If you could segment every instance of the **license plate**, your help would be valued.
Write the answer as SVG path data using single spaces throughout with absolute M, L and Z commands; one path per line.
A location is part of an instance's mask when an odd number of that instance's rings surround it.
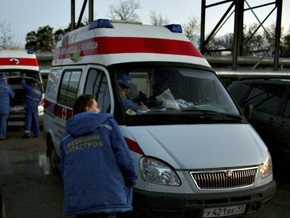
M 231 206 L 227 207 L 212 208 L 208 208 L 204 209 L 203 216 L 204 217 L 221 217 L 234 215 L 243 214 L 245 211 L 246 207 L 245 203 L 244 205 Z

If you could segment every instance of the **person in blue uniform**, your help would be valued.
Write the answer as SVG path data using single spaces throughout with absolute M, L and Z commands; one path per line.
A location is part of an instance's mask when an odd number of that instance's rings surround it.
M 66 131 L 62 136 L 60 144 L 60 165 L 64 188 L 64 214 L 77 217 L 116 217 L 118 213 L 132 211 L 132 187 L 134 186 L 136 178 L 134 162 L 128 147 L 120 130 L 115 120 L 111 114 L 100 113 L 97 102 L 91 95 L 86 94 L 77 98 L 73 108 L 73 117 L 68 120 L 66 124 Z
M 8 79 L 7 79 L 6 75 L 2 74 L 0 76 L 0 141 L 6 139 L 7 129 L 7 121 L 10 111 L 10 100 L 15 97 L 15 94 L 11 87 L 8 83 Z
M 22 76 L 23 76 L 21 83 L 25 92 L 26 92 L 25 107 L 25 128 L 23 138 L 27 139 L 30 138 L 30 131 L 32 130 L 35 138 L 39 137 L 40 131 L 39 126 L 38 107 L 42 97 L 42 92 L 38 87 L 38 83 L 36 82 L 31 84 L 31 86 L 27 84 L 25 80 L 26 76 L 25 72 Z
M 130 99 L 128 96 L 131 91 L 131 89 L 136 87 L 136 85 L 130 80 L 132 79 L 130 75 L 126 74 L 120 74 L 122 75 L 118 75 L 117 80 L 119 86 L 121 90 L 120 91 L 122 103 L 124 107 L 124 108 L 126 112 L 129 108 L 130 109 L 136 112 L 139 110 L 144 111 L 145 111 L 148 109 L 146 105 L 140 104 L 142 105 L 139 105 Z

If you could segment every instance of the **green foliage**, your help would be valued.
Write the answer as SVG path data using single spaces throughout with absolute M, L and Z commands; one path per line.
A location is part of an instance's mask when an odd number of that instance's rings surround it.
M 286 57 L 289 58 L 290 56 L 290 34 L 288 31 L 288 34 L 283 36 L 282 39 L 281 51 L 281 55 L 282 57 Z
M 59 29 L 54 32 L 53 33 L 53 28 L 48 25 L 43 27 L 39 27 L 37 31 L 32 31 L 26 34 L 26 40 L 25 49 L 32 50 L 36 52 L 53 51 L 60 35 L 70 30 L 70 25 L 65 29 Z
M 36 51 L 51 51 L 54 49 L 55 45 L 54 37 L 53 32 L 53 28 L 47 25 L 48 26 L 40 27 L 38 28 L 37 32 L 33 31 L 29 32 L 26 36 L 26 40 L 25 49 L 28 49 Z

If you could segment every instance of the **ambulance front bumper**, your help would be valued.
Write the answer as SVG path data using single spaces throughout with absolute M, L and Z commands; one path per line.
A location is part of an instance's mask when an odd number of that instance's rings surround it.
M 264 206 L 274 197 L 276 190 L 276 183 L 274 180 L 267 185 L 246 191 L 233 192 L 208 194 L 176 194 L 168 193 L 150 192 L 138 189 L 134 189 L 133 204 L 135 210 L 140 210 L 145 212 L 149 215 L 160 216 L 160 215 L 165 217 L 174 214 L 182 215 L 187 216 L 202 217 L 204 209 L 211 208 L 221 208 L 233 206 L 238 205 L 246 205 L 246 209 L 244 214 L 252 213 L 258 210 Z

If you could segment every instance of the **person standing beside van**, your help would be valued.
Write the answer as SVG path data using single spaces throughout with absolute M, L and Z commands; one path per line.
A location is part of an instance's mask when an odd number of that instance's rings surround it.
M 0 141 L 6 139 L 7 127 L 7 122 L 8 116 L 10 112 L 10 99 L 15 97 L 15 94 L 11 87 L 8 83 L 8 81 L 7 77 L 3 74 L 1 75 L 0 76 L 0 119 Z
M 40 131 L 39 127 L 38 108 L 40 102 L 42 97 L 42 92 L 38 87 L 38 83 L 36 82 L 32 83 L 31 86 L 27 84 L 25 80 L 26 76 L 25 72 L 22 76 L 23 77 L 21 83 L 25 92 L 26 92 L 25 107 L 25 131 L 23 137 L 23 138 L 27 139 L 30 138 L 30 130 L 32 129 L 35 138 L 39 137 Z
M 79 217 L 116 217 L 118 212 L 126 212 L 132 210 L 132 188 L 135 183 L 136 177 L 134 163 L 132 156 L 115 120 L 113 118 L 111 114 L 100 113 L 96 100 L 90 95 L 86 94 L 78 97 L 74 105 L 73 110 L 74 115 L 66 123 L 66 131 L 62 136 L 60 143 L 60 163 L 61 171 L 64 187 L 64 214 Z

